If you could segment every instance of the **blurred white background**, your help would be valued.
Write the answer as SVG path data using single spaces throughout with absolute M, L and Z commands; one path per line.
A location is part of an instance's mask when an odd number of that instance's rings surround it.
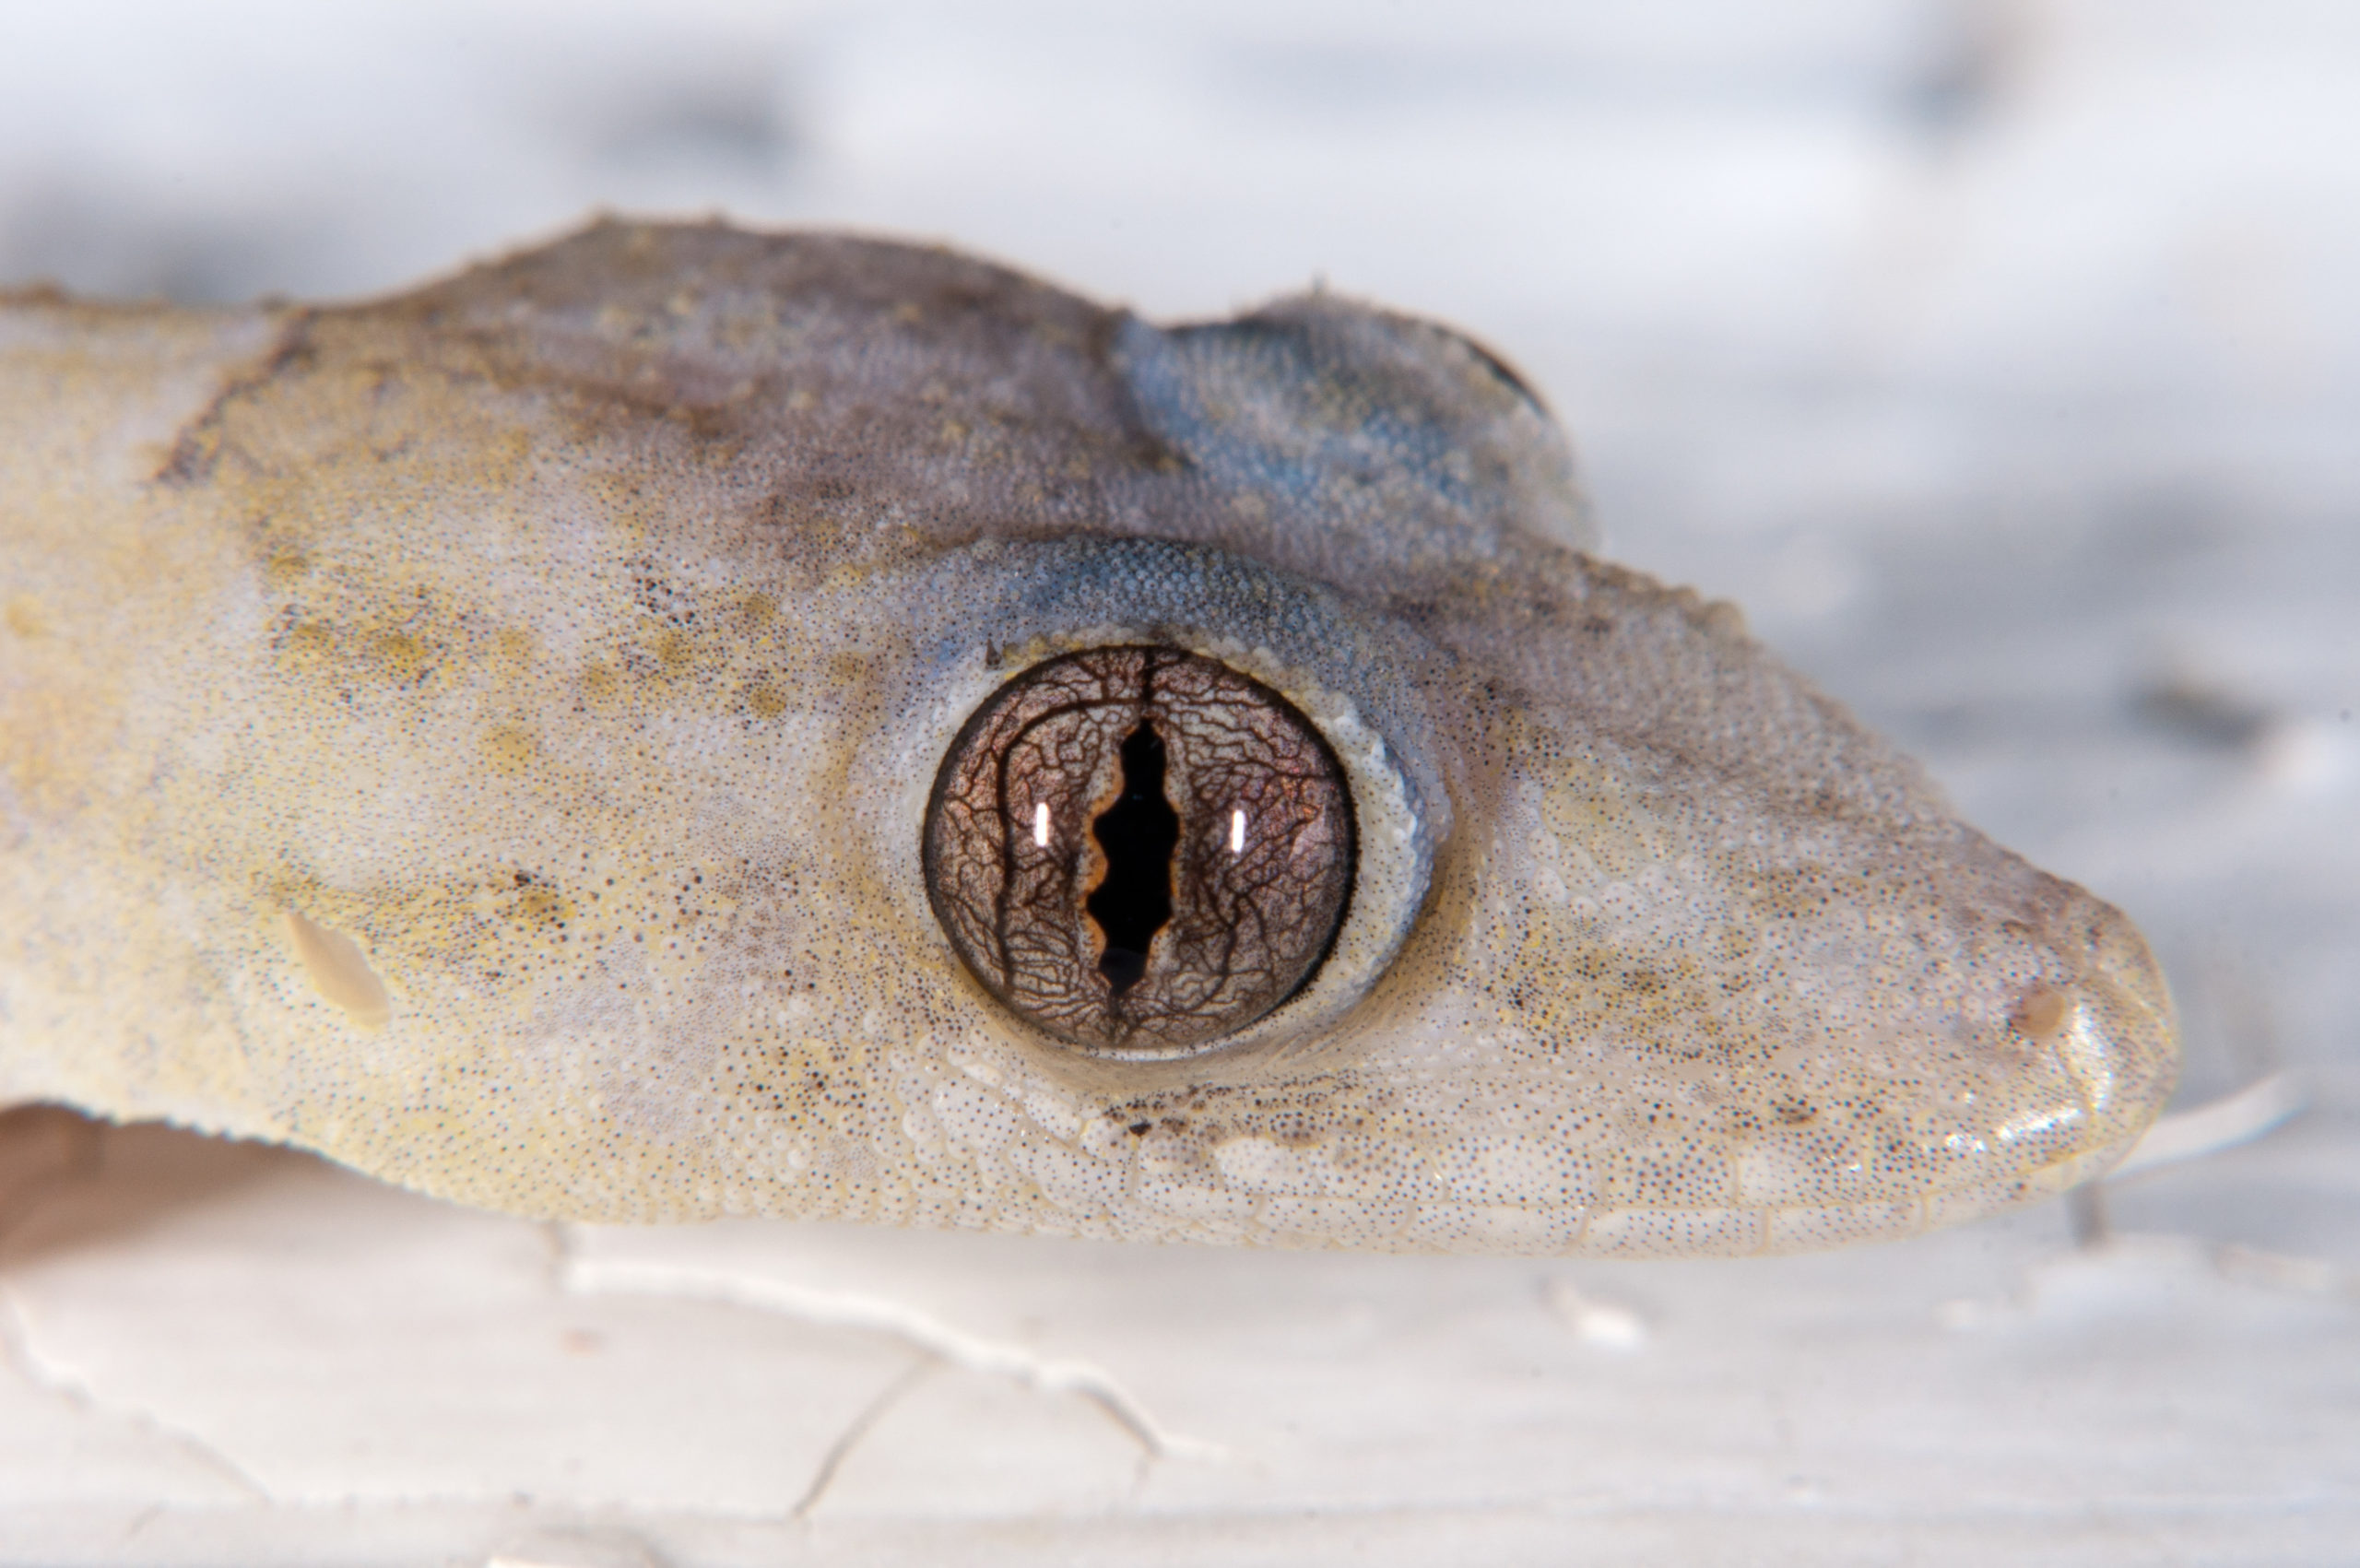
M 566 1405 L 520 1350 L 497 1440 L 467 1402 L 507 1372 L 431 1370 L 438 1339 L 490 1322 L 479 1295 L 563 1316 L 535 1242 L 480 1243 L 488 1225 L 291 1161 L 230 1181 L 215 1153 L 125 1144 L 126 1176 L 0 1251 L 16 1384 L 0 1388 L 0 1557 L 479 1561 L 520 1528 L 550 1561 L 852 1555 L 1128 1553 L 1144 1561 L 1427 1560 L 1457 1540 L 1518 1561 L 2328 1561 L 2360 1536 L 2360 10 L 2344 0 L 1602 0 L 1599 3 L 749 4 L 408 3 L 0 6 L 0 280 L 202 301 L 375 293 L 564 230 L 596 207 L 843 226 L 953 242 L 1157 316 L 1221 313 L 1315 280 L 1464 324 L 1528 371 L 1575 433 L 1615 555 L 1745 604 L 1758 631 L 1931 763 L 1973 820 L 2129 908 L 2164 953 L 2188 1017 L 2190 1101 L 2291 1070 L 2313 1108 L 2260 1143 L 2119 1185 L 2108 1201 L 2118 1228 L 2177 1240 L 2069 1256 L 2059 1213 L 1839 1259 L 1649 1270 L 1226 1256 L 785 1232 L 677 1244 L 874 1300 L 916 1301 L 1053 1355 L 1077 1344 L 1151 1407 L 1231 1457 L 1149 1459 L 1114 1425 L 1044 1438 L 972 1371 L 934 1376 L 973 1398 L 861 1432 L 808 1520 L 785 1520 L 859 1400 L 782 1436 L 721 1397 L 661 1420 L 611 1419 L 652 1385 L 734 1381 L 708 1317 L 662 1329 L 607 1404 Z M 811 1364 L 870 1369 L 889 1419 L 908 1365 L 944 1365 L 885 1333 L 837 1328 Z M 350 1302 L 371 1267 L 392 1294 L 456 1291 L 434 1331 Z M 770 1482 L 726 1479 L 749 1442 L 783 1444 Z M 221 1201 L 148 1210 L 167 1167 Z M 159 1358 L 193 1312 L 215 1335 Z

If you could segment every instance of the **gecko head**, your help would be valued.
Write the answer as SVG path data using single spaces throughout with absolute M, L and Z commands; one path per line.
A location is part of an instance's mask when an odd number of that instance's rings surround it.
M 2169 1092 L 2175 1051 L 2169 1002 L 2147 949 L 2120 914 L 1958 824 L 1915 768 L 1764 655 L 1720 609 L 1574 557 L 1561 561 L 1583 607 L 1552 607 L 1515 635 L 1451 646 L 1434 632 L 1216 549 L 1139 540 L 995 548 L 981 567 L 1019 624 L 916 714 L 880 725 L 872 856 L 900 888 L 898 922 L 926 942 L 918 890 L 936 923 L 936 1007 L 965 1009 L 955 1090 L 930 1102 L 930 1129 L 945 1141 L 1019 1150 L 1030 1186 L 1073 1219 L 1129 1209 L 1162 1234 L 1332 1244 L 1646 1254 L 1783 1250 L 1905 1233 L 2059 1191 L 2120 1156 Z M 1154 669 L 1181 688 L 1251 693 L 1210 729 L 1157 693 Z M 1604 664 L 1574 701 L 1548 628 L 1571 622 Z M 968 608 L 928 665 L 943 669 L 994 593 L 979 579 L 939 597 Z M 1241 816 L 1273 851 L 1232 890 Z M 1143 849 L 1127 821 L 1145 796 L 1170 814 Z M 1142 881 L 1158 920 L 1120 925 Z M 1266 767 L 1301 793 L 1273 811 Z M 903 756 L 884 731 L 924 737 Z
M 1457 333 L 1319 295 L 1210 325 L 1162 329 L 950 253 L 829 238 L 611 225 L 402 300 L 303 318 L 300 342 L 217 405 L 169 478 L 186 504 L 247 522 L 253 598 L 185 684 L 173 802 L 228 894 L 209 937 L 240 999 L 246 1121 L 400 1181 L 497 1208 L 614 1220 L 771 1212 L 1135 1238 L 1449 1250 L 1759 1252 L 1906 1232 L 2054 1190 L 2119 1155 L 2168 1092 L 2177 1047 L 2154 963 L 2121 915 L 1959 824 L 1918 770 L 1749 639 L 1736 613 L 1599 560 L 1563 437 L 1520 379 Z

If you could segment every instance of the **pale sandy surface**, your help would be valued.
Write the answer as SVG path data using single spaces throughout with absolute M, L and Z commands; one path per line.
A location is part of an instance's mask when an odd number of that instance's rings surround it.
M 1314 277 L 1470 324 L 1528 368 L 1575 430 L 1620 554 L 1744 602 L 1763 633 L 1929 760 L 1975 819 L 2129 908 L 2164 952 L 2189 1018 L 2193 1101 L 2288 1069 L 2312 1108 L 2261 1141 L 2118 1185 L 2112 1245 L 2075 1252 L 2061 1208 L 1894 1248 L 1770 1263 L 1596 1267 L 1215 1254 L 773 1226 L 565 1233 L 424 1203 L 297 1157 L 158 1132 L 19 1126 L 17 1159 L 54 1169 L 0 1219 L 0 1560 L 172 1562 L 2338 1562 L 2360 1552 L 2360 13 L 2342 4 L 1678 3 L 1417 10 L 1361 6 L 1007 6 L 738 7 L 692 0 L 664 6 L 141 7 L 10 8 L 0 64 L 0 277 L 206 297 L 373 290 L 566 221 L 595 201 L 949 236 L 1160 314 L 1219 312 Z

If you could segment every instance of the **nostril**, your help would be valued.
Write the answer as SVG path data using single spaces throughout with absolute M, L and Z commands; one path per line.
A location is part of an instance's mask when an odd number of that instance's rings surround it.
M 2062 1029 L 2074 1010 L 2075 999 L 2071 993 L 2042 982 L 2035 982 L 2021 996 L 2010 1018 L 2011 1025 L 2024 1034 L 2037 1039 L 2050 1039 Z

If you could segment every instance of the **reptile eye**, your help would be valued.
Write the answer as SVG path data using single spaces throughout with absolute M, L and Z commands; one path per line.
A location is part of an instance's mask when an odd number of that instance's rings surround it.
M 1352 897 L 1357 847 L 1352 797 L 1336 754 L 1307 718 L 1277 691 L 1216 661 L 1167 646 L 1100 647 L 1046 661 L 1006 684 L 971 717 L 949 750 L 935 784 L 922 842 L 926 881 L 934 911 L 967 967 L 1006 1005 L 1043 1030 L 1088 1050 L 1162 1055 L 1199 1046 L 1243 1029 L 1301 991 L 1328 954 Z

